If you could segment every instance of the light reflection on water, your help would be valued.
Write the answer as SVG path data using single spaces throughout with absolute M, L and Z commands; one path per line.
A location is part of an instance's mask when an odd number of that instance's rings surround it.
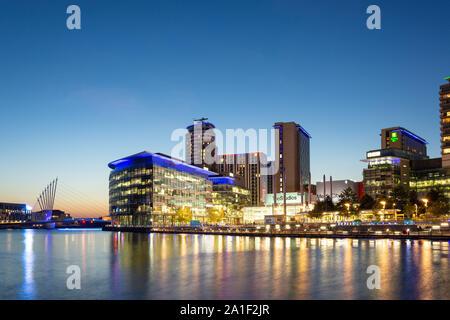
M 0 234 L 0 277 L 2 281 L 0 299 L 450 299 L 450 281 L 449 242 L 382 240 L 281 238 L 258 238 L 225 236 L 115 233 L 90 230 L 71 231 L 17 230 L 2 230 Z M 77 264 L 81 269 L 81 290 L 67 290 L 66 285 L 66 267 Z M 369 265 L 379 265 L 381 272 L 381 290 L 368 290 L 366 284 L 368 275 L 366 271 Z
M 33 277 L 34 263 L 33 240 L 33 230 L 25 230 L 24 233 L 24 241 L 23 239 L 24 247 L 22 256 L 23 264 L 23 269 L 24 275 L 22 285 L 22 294 L 25 299 L 34 299 L 34 281 Z

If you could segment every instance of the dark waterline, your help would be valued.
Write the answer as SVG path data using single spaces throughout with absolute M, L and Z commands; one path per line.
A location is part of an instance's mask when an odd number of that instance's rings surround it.
M 0 235 L 0 299 L 450 299 L 450 245 L 449 241 L 407 240 L 308 239 L 300 238 L 262 238 L 204 235 L 145 234 L 104 232 L 97 230 L 1 230 Z M 66 283 L 68 276 L 66 270 L 69 265 L 78 265 L 81 270 L 81 290 L 68 290 Z M 369 265 L 378 265 L 381 271 L 381 289 L 369 290 L 366 283 L 369 276 L 366 272 Z

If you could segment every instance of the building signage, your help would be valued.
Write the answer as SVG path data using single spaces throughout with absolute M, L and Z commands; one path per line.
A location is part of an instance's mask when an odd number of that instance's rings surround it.
M 372 152 L 368 152 L 367 154 L 367 158 L 376 157 L 377 157 L 381 156 L 381 152 L 379 151 L 374 151 Z
M 286 203 L 289 204 L 301 204 L 301 198 L 299 193 L 295 192 L 290 192 L 292 193 L 286 193 Z M 273 194 L 266 194 L 265 197 L 265 204 L 268 205 L 272 205 L 273 203 Z M 277 198 L 277 205 L 280 205 L 284 203 L 284 200 L 283 193 L 278 193 L 276 194 Z
M 394 142 L 395 142 L 399 140 L 398 136 L 398 132 L 392 132 L 391 135 L 391 141 Z

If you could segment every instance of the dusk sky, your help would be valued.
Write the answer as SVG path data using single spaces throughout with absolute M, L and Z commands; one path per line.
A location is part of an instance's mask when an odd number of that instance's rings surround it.
M 439 104 L 439 88 L 450 74 L 450 0 L 420 1 L 377 1 L 335 0 L 287 1 L 281 0 L 165 1 L 34 1 L 0 0 L 0 120 L 0 201 L 34 204 L 37 196 L 54 177 L 60 178 L 56 207 L 77 216 L 99 216 L 108 214 L 108 162 L 145 150 L 169 154 L 176 143 L 170 141 L 171 131 L 188 126 L 194 118 L 206 117 L 220 129 L 269 129 L 277 121 L 296 121 L 311 134 L 311 166 L 313 183 L 320 180 L 323 174 L 338 179 L 362 180 L 363 159 L 366 151 L 380 147 L 380 129 L 401 125 L 427 140 L 429 157 L 440 157 Z M 368 30 L 366 8 L 373 3 L 381 7 L 381 30 Z M 81 8 L 81 30 L 68 30 L 66 8 L 74 3 Z

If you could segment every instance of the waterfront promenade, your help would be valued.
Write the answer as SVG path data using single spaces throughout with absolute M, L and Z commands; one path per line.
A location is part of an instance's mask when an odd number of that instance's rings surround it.
M 262 226 L 246 226 L 218 227 L 214 226 L 192 227 L 172 227 L 124 226 L 108 226 L 103 227 L 103 231 L 117 231 L 126 232 L 149 233 L 190 234 L 217 235 L 245 236 L 258 237 L 285 237 L 308 238 L 342 238 L 365 239 L 405 239 L 415 240 L 419 239 L 434 240 L 450 240 L 450 230 L 442 230 L 437 231 L 433 230 L 425 231 L 418 229 L 416 225 L 387 225 L 365 226 L 342 226 L 336 227 L 331 230 L 309 229 L 303 227 L 286 230 L 281 230 L 267 229 Z

